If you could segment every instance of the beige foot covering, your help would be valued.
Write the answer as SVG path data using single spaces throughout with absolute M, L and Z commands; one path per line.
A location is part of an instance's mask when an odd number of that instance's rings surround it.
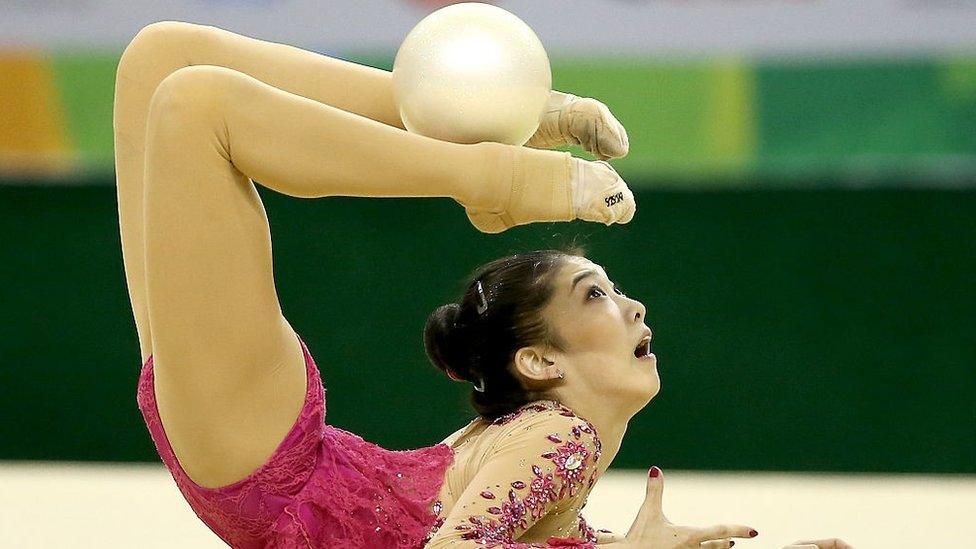
M 525 145 L 532 148 L 548 149 L 567 144 L 580 146 L 601 161 L 626 156 L 629 151 L 629 140 L 626 130 L 605 104 L 595 99 L 586 97 L 581 98 L 574 95 L 553 90 L 551 94 L 536 132 Z
M 572 188 L 571 157 L 569 152 L 540 151 L 523 147 L 498 146 L 494 148 L 499 156 L 500 165 L 511 165 L 510 170 L 496 172 L 502 180 L 491 183 L 498 186 L 498 192 L 494 193 L 496 202 L 492 207 L 482 208 L 466 206 L 467 215 L 471 223 L 479 230 L 486 233 L 498 233 L 515 226 L 540 221 L 570 221 L 575 219 Z
M 542 221 L 569 221 L 577 219 L 610 225 L 614 223 L 628 223 L 634 216 L 636 205 L 633 193 L 608 162 L 602 161 L 591 162 L 571 156 L 569 152 L 539 151 L 530 148 L 499 145 L 492 150 L 499 166 L 511 166 L 510 170 L 487 171 L 496 175 L 500 180 L 488 183 L 498 189 L 487 194 L 497 201 L 490 207 L 466 205 L 466 212 L 471 223 L 482 232 L 498 233 L 518 225 Z M 496 144 L 481 143 L 490 147 Z
M 608 226 L 614 223 L 628 223 L 633 219 L 636 209 L 636 202 L 633 193 L 610 164 L 604 161 L 591 162 L 573 157 L 572 161 L 573 167 L 573 179 L 574 209 L 577 218 L 587 221 L 600 222 Z

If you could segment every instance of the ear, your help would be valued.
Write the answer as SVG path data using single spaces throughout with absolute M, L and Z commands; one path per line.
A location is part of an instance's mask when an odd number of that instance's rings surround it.
M 517 351 L 514 357 L 514 364 L 517 371 L 526 378 L 537 381 L 545 381 L 558 378 L 559 370 L 555 363 L 555 357 L 550 353 L 546 353 L 543 348 L 536 346 L 522 347 Z

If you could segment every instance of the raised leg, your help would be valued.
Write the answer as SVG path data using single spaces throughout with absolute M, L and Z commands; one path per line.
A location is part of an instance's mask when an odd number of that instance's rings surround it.
M 386 71 L 333 58 L 287 45 L 254 39 L 215 27 L 175 21 L 164 21 L 145 26 L 124 50 L 118 69 L 115 92 L 114 115 L 117 186 L 122 246 L 128 289 L 138 332 L 143 362 L 152 352 L 152 347 L 145 293 L 145 257 L 143 235 L 143 178 L 146 126 L 150 99 L 160 81 L 178 68 L 202 64 L 225 66 L 243 72 L 281 89 L 396 127 L 403 128 L 393 100 L 391 74 Z
M 392 84 L 389 72 L 332 58 L 286 45 L 257 40 L 214 27 L 166 20 L 144 27 L 124 51 L 117 74 L 114 117 L 117 187 L 122 247 L 127 283 L 138 332 L 143 362 L 154 351 L 145 288 L 145 255 L 143 207 L 146 121 L 151 97 L 159 83 L 177 69 L 193 65 L 218 65 L 240 71 L 274 87 L 379 123 L 390 131 L 403 130 L 392 98 Z M 467 162 L 463 174 L 445 174 L 452 164 L 441 157 L 414 157 L 406 162 L 431 179 L 477 178 L 477 183 L 453 189 L 466 194 L 452 196 L 464 205 L 479 207 L 469 211 L 469 218 L 482 230 L 492 225 L 493 212 L 499 212 L 517 181 L 545 181 L 538 189 L 543 204 L 554 203 L 565 204 L 568 198 L 569 154 L 487 144 L 463 147 L 446 144 L 457 155 L 476 157 L 481 161 Z M 335 187 L 310 185 L 292 179 L 276 188 L 273 180 L 256 179 L 279 191 L 298 196 L 325 196 L 332 194 L 364 196 L 449 196 L 445 194 L 425 194 L 426 184 L 411 189 L 401 186 L 399 174 L 372 188 L 343 191 Z M 329 146 L 341 141 L 359 143 L 367 157 L 378 145 L 355 140 L 362 136 L 355 131 L 344 136 L 335 132 Z M 371 160 L 355 167 L 374 176 L 383 170 Z M 445 150 L 444 146 L 428 142 L 428 150 Z M 515 186 L 520 201 L 528 186 Z M 424 138 L 408 141 L 407 152 Z M 528 211 L 524 217 L 533 218 L 537 213 Z M 254 173 L 260 174 L 260 166 L 254 166 Z
M 145 157 L 145 266 L 146 300 L 156 367 L 156 389 L 161 418 L 182 466 L 197 483 L 216 487 L 242 478 L 267 459 L 301 409 L 306 377 L 294 333 L 282 316 L 274 286 L 271 241 L 266 215 L 252 179 L 291 196 L 451 197 L 462 203 L 476 203 L 484 188 L 511 187 L 513 165 L 530 172 L 561 171 L 568 160 L 567 154 L 540 150 L 514 164 L 505 160 L 515 147 L 493 143 L 461 145 L 423 137 L 284 91 L 231 68 L 202 65 L 180 68 L 169 75 L 158 85 L 150 102 Z

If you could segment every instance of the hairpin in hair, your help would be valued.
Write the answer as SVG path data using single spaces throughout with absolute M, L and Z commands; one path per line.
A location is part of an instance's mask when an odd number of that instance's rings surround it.
M 476 284 L 479 302 L 477 305 L 477 310 L 479 315 L 484 313 L 488 309 L 488 304 L 481 281 L 479 279 Z
M 483 378 L 479 378 L 480 386 L 477 384 L 471 383 L 473 384 L 476 391 L 484 393 L 483 392 L 485 391 L 484 382 L 484 378 L 482 377 Z
M 455 381 L 460 381 L 458 382 L 465 381 L 465 380 L 454 373 L 451 369 L 447 368 L 446 372 L 449 378 Z

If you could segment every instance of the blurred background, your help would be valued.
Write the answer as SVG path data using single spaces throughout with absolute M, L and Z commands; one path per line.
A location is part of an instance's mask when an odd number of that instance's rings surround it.
M 628 294 L 646 303 L 663 390 L 633 421 L 609 475 L 596 487 L 584 513 L 593 525 L 625 532 L 643 499 L 645 470 L 656 463 L 669 478 L 664 507 L 674 522 L 742 521 L 757 527 L 762 536 L 745 547 L 779 547 L 800 537 L 842 537 L 860 547 L 976 547 L 961 526 L 976 504 L 976 1 L 702 0 L 515 0 L 492 2 L 518 15 L 536 31 L 550 55 L 555 89 L 604 101 L 627 129 L 632 150 L 613 164 L 635 192 L 639 211 L 631 224 L 612 228 L 578 222 L 519 227 L 500 235 L 479 234 L 452 200 L 297 200 L 258 186 L 272 227 L 277 285 L 284 313 L 311 348 L 329 391 L 328 422 L 389 448 L 406 449 L 435 444 L 472 418 L 467 386 L 451 382 L 426 362 L 420 334 L 428 313 L 457 296 L 468 273 L 481 263 L 514 252 L 580 243 Z M 400 41 L 423 16 L 452 2 L 381 0 L 311 2 L 90 0 L 85 2 L 2 2 L 0 21 L 0 528 L 10 547 L 218 547 L 223 545 L 193 514 L 160 461 L 135 403 L 140 356 L 121 261 L 113 158 L 112 108 L 115 71 L 123 48 L 144 25 L 165 19 L 201 23 L 389 70 Z

